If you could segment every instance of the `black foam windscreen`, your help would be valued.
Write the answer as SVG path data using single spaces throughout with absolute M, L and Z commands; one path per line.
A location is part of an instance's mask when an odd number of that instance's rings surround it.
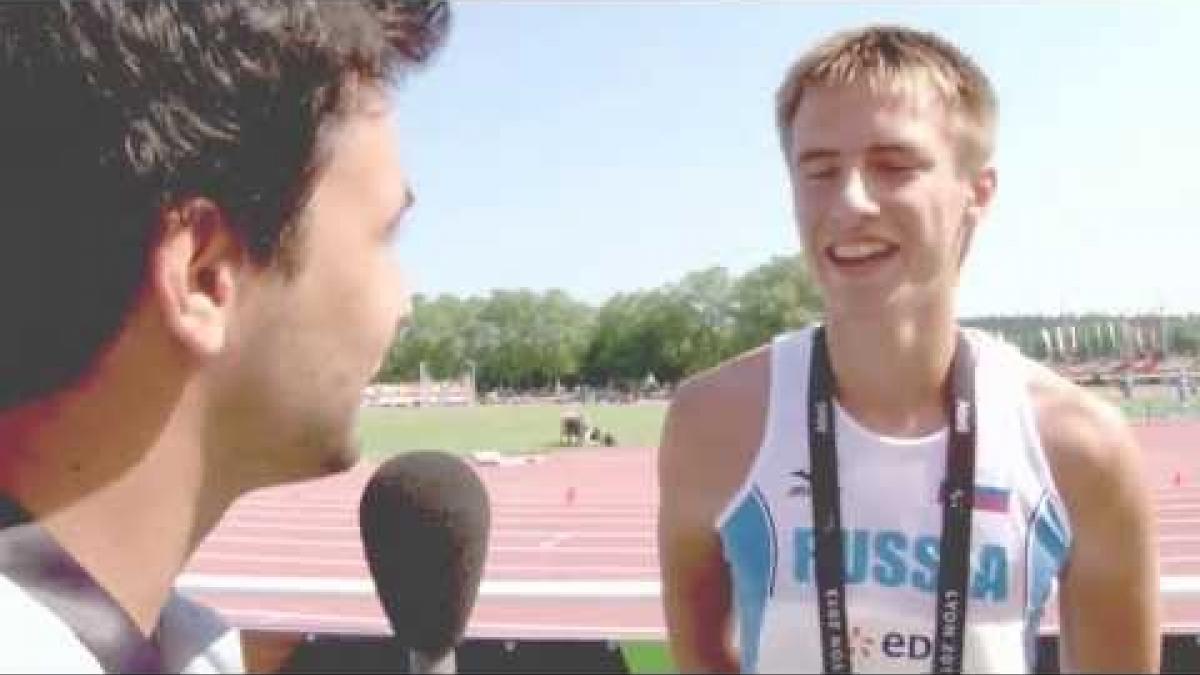
M 475 471 L 461 459 L 442 452 L 424 451 L 400 454 L 379 466 L 365 488 L 360 505 L 360 526 L 365 554 L 381 603 L 399 644 L 436 659 L 450 652 L 461 639 L 477 595 L 484 567 L 490 524 L 490 506 L 486 489 Z

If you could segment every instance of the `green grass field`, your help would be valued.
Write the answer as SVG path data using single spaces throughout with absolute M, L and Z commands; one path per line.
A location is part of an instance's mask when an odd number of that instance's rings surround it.
M 458 452 L 489 450 L 511 453 L 543 452 L 559 448 L 560 415 L 575 406 L 555 405 L 482 405 L 473 407 L 443 408 L 367 408 L 362 411 L 359 433 L 365 453 L 368 457 L 380 458 L 408 450 L 440 450 Z M 646 403 L 638 405 L 591 405 L 582 407 L 592 423 L 615 435 L 620 446 L 650 447 L 658 445 L 666 405 Z M 1147 392 L 1131 401 L 1118 401 L 1131 421 L 1170 418 L 1200 418 L 1200 400 L 1182 404 L 1170 396 L 1156 392 Z
M 560 415 L 576 406 L 556 405 L 482 405 L 473 407 L 417 408 L 366 408 L 361 413 L 359 434 L 366 456 L 385 457 L 400 451 L 428 449 L 461 452 L 492 450 L 509 453 L 538 452 L 559 448 Z M 643 447 L 657 445 L 666 408 L 664 404 L 645 403 L 637 405 L 589 405 L 581 407 L 591 423 L 615 435 L 618 445 Z

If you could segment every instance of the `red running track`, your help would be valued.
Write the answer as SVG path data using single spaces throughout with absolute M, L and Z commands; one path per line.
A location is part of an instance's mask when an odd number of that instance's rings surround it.
M 493 529 L 484 585 L 467 633 L 474 637 L 543 638 L 661 638 L 665 632 L 657 592 L 658 571 L 654 537 L 656 503 L 654 453 L 650 448 L 567 450 L 532 464 L 477 467 L 492 496 Z M 185 591 L 219 609 L 233 625 L 249 628 L 374 633 L 387 632 L 387 623 L 374 596 L 357 529 L 357 501 L 371 470 L 365 467 L 342 476 L 258 492 L 239 501 L 197 553 L 180 584 Z M 1200 422 L 1140 426 L 1136 430 L 1148 456 L 1148 477 L 1157 501 L 1167 626 L 1175 631 L 1200 630 L 1200 444 Z M 1052 628 L 1055 614 L 1049 611 L 1045 628 Z

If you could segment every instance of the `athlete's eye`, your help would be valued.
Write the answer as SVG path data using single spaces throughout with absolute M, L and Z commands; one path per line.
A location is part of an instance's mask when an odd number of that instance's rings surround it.
M 807 180 L 816 181 L 832 179 L 837 177 L 838 173 L 837 167 L 833 166 L 827 166 L 825 167 L 813 167 L 805 170 L 804 175 Z

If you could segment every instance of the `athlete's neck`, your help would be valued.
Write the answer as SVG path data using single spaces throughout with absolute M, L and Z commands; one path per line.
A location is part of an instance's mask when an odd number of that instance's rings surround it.
M 957 324 L 952 311 L 932 309 L 922 313 L 911 313 L 901 317 L 886 314 L 846 316 L 831 312 L 826 322 L 827 343 L 840 405 L 862 425 L 879 434 L 898 437 L 917 437 L 926 435 L 944 427 L 943 394 L 956 344 Z

